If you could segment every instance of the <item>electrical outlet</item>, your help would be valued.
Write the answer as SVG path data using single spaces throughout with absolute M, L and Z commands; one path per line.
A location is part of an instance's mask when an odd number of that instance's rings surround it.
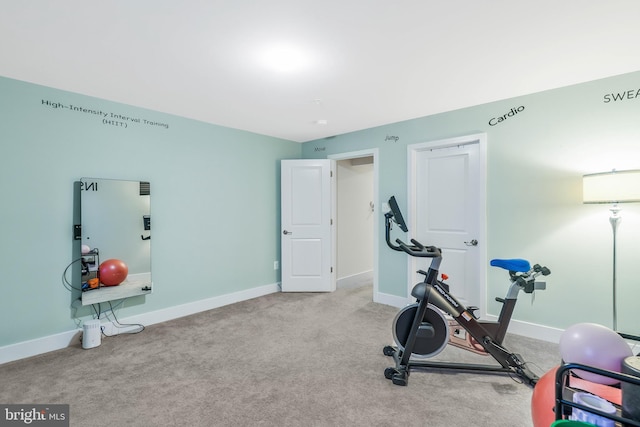
M 274 261 L 274 262 L 273 266 L 274 270 L 279 270 L 279 261 Z

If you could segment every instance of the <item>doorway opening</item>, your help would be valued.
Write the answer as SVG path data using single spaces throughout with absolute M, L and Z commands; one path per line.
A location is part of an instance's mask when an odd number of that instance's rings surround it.
M 336 186 L 337 190 L 336 205 L 336 247 L 337 289 L 351 288 L 363 286 L 372 286 L 374 302 L 378 291 L 378 240 L 379 218 L 377 149 L 345 153 L 329 156 L 330 159 L 336 160 Z

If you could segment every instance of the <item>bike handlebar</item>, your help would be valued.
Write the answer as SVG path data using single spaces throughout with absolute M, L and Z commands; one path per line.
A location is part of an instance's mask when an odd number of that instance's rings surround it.
M 399 239 L 396 239 L 396 243 L 398 244 L 400 249 L 410 255 L 416 257 L 426 257 L 431 258 L 440 257 L 441 253 L 440 249 L 434 246 L 425 246 L 420 243 L 414 239 L 411 239 L 411 246 Z
M 440 249 L 434 246 L 425 246 L 414 239 L 411 239 L 412 246 L 399 239 L 396 239 L 397 246 L 391 242 L 390 236 L 391 224 L 393 215 L 388 212 L 385 216 L 385 225 L 386 231 L 385 236 L 387 244 L 391 249 L 398 251 L 403 251 L 411 256 L 433 258 L 441 257 L 441 253 Z
M 545 266 L 540 266 L 539 264 L 535 264 L 533 268 L 534 271 L 543 275 L 544 276 L 550 275 L 551 273 L 549 269 Z

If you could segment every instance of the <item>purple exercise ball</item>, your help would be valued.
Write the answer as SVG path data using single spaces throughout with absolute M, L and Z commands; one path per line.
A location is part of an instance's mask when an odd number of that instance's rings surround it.
M 623 338 L 610 328 L 594 323 L 579 323 L 571 326 L 564 331 L 560 339 L 559 347 L 562 358 L 565 363 L 576 363 L 616 372 L 621 372 L 623 359 L 632 355 L 632 351 Z M 574 370 L 575 374 L 588 381 L 609 385 L 616 384 L 617 380 L 581 370 Z

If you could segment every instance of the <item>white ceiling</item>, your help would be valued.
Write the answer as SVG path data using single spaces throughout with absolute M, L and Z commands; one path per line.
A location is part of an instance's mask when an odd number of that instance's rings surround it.
M 515 0 L 321 0 L 108 0 L 0 0 L 0 75 L 207 122 L 301 142 L 629 72 L 640 70 L 640 1 L 634 0 Z M 295 70 L 276 70 L 263 62 L 267 50 L 282 44 L 301 50 L 305 61 Z

